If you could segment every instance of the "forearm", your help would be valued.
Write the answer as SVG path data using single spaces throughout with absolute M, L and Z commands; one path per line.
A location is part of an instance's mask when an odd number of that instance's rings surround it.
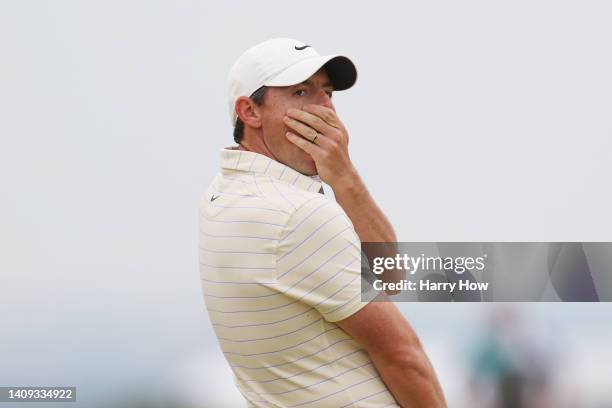
M 397 251 L 397 238 L 394 230 L 387 218 L 371 196 L 356 170 L 352 169 L 349 175 L 331 185 L 337 202 L 345 211 L 353 224 L 361 242 L 375 242 L 390 243 L 389 245 L 369 247 L 363 249 L 371 264 L 374 257 L 387 256 L 393 256 Z M 405 278 L 405 271 L 388 269 L 380 277 L 385 283 L 398 282 Z M 386 290 L 387 295 L 396 295 L 400 290 Z
M 395 232 L 387 218 L 371 196 L 362 180 L 356 170 L 352 170 L 351 174 L 331 185 L 337 202 L 344 210 L 352 222 L 359 237 L 362 242 L 394 242 L 397 240 Z
M 368 350 L 373 363 L 396 400 L 403 408 L 445 408 L 446 404 L 443 393 L 434 370 L 414 333 L 414 339 L 406 352 L 400 353 L 404 356 L 398 359 L 396 354 L 390 360 L 388 350 Z M 397 239 L 394 229 L 382 211 L 367 190 L 366 186 L 355 170 L 351 175 L 331 185 L 336 199 L 351 220 L 359 237 L 362 242 L 380 242 L 395 243 Z M 394 270 L 384 274 L 383 281 L 397 281 L 405 276 L 403 272 Z M 385 246 L 381 249 L 386 252 L 395 252 L 392 246 Z
M 412 358 L 408 361 L 386 361 L 384 357 L 375 353 L 370 353 L 373 362 L 385 383 L 394 397 L 401 407 L 406 408 L 446 408 L 446 403 L 443 393 L 432 366 L 424 352 L 414 352 Z

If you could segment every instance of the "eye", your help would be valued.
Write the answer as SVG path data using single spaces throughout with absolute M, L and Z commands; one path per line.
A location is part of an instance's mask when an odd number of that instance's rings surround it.
M 303 89 L 301 89 L 294 92 L 294 95 L 301 96 L 303 96 L 304 95 L 306 91 Z
M 332 98 L 333 94 L 333 92 L 331 91 L 326 91 L 326 93 L 330 99 Z

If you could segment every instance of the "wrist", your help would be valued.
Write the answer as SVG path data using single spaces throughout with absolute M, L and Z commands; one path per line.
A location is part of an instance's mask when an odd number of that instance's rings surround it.
M 353 198 L 357 197 L 365 192 L 366 188 L 357 171 L 354 167 L 342 177 L 335 180 L 330 186 L 334 192 L 336 199 L 345 197 L 349 198 Z

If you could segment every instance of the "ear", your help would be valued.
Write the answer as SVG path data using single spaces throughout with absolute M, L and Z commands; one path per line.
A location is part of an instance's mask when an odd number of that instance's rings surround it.
M 252 100 L 245 96 L 240 96 L 236 101 L 235 106 L 235 110 L 238 117 L 245 125 L 254 128 L 258 128 L 262 127 L 260 111 L 256 105 Z

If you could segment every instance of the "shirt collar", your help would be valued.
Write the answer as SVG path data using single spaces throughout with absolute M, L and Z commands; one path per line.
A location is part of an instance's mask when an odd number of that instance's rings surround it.
M 220 158 L 220 164 L 222 169 L 236 170 L 253 173 L 263 174 L 273 178 L 293 185 L 304 190 L 317 193 L 322 191 L 322 184 L 319 175 L 307 176 L 293 169 L 262 154 L 250 151 L 237 149 L 239 147 L 229 147 L 221 149 Z

